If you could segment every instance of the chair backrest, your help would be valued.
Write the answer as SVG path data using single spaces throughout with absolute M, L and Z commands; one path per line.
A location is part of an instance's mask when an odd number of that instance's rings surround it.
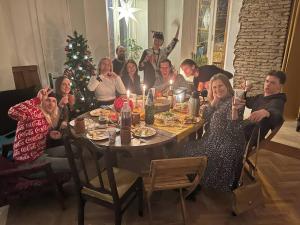
M 86 187 L 100 193 L 105 194 L 111 195 L 114 201 L 118 201 L 119 197 L 118 194 L 112 165 L 111 164 L 111 154 L 109 148 L 103 148 L 96 146 L 93 142 L 86 138 L 81 136 L 79 137 L 75 137 L 70 129 L 64 136 L 64 142 L 67 155 L 72 173 L 78 194 L 80 195 L 82 188 Z M 96 186 L 90 182 L 95 179 L 97 176 L 97 186 Z M 108 180 L 109 185 L 106 184 Z M 106 173 L 102 172 L 106 171 Z
M 278 124 L 278 125 L 272 129 L 271 130 L 271 131 L 267 137 L 266 136 L 264 140 L 268 141 L 272 141 L 270 140 L 275 136 L 282 126 L 284 122 L 284 120 L 283 120 L 279 123 Z
M 157 180 L 161 178 L 164 179 L 168 178 L 184 176 L 191 175 L 195 175 L 195 178 L 193 182 L 199 182 L 201 178 L 202 177 L 207 164 L 207 159 L 206 155 L 201 157 L 189 157 L 181 158 L 165 159 L 153 160 L 152 159 L 150 168 L 151 184 L 152 188 L 156 181 Z

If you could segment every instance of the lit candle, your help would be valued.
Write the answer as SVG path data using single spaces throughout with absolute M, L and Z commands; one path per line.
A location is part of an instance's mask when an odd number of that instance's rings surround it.
M 173 80 L 171 78 L 169 81 L 170 86 L 170 90 L 172 90 Z
M 127 98 L 129 101 L 130 94 L 130 90 L 127 90 Z
M 142 107 L 144 110 L 145 104 L 145 97 L 146 85 L 143 85 L 143 91 L 142 95 L 143 93 L 142 98 Z

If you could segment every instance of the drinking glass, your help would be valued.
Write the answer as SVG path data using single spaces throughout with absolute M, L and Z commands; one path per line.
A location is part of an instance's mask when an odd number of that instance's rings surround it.
M 111 144 L 115 143 L 116 135 L 116 128 L 114 127 L 109 127 L 107 130 L 109 138 L 109 143 Z

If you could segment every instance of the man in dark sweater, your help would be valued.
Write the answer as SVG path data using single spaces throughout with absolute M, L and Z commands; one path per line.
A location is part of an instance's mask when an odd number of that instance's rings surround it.
M 113 72 L 114 72 L 118 75 L 120 76 L 120 73 L 124 65 L 126 59 L 125 56 L 126 48 L 120 45 L 116 48 L 117 59 L 116 57 L 112 62 L 113 62 Z
M 193 76 L 193 78 L 194 90 L 197 91 L 201 92 L 208 89 L 209 82 L 212 76 L 216 74 L 221 73 L 225 75 L 230 80 L 233 76 L 233 74 L 218 67 L 214 65 L 203 65 L 199 67 L 197 66 L 196 62 L 191 59 L 185 59 L 181 64 L 180 66 L 183 71 L 187 77 Z
M 255 123 L 258 123 L 260 124 L 261 130 L 261 138 L 264 138 L 270 129 L 274 129 L 277 126 L 283 121 L 283 117 L 284 105 L 286 101 L 286 94 L 280 92 L 286 80 L 286 76 L 285 72 L 272 70 L 267 75 L 264 84 L 264 93 L 253 97 L 246 97 L 246 106 L 252 110 L 249 119 L 250 121 L 255 122 L 252 124 L 250 124 L 245 127 L 246 138 L 250 138 L 251 133 Z

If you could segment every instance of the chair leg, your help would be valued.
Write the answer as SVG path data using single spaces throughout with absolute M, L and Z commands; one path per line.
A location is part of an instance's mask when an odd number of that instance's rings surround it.
M 80 197 L 79 196 L 78 205 L 78 225 L 84 225 L 84 212 L 85 204 L 85 200 Z
M 61 184 L 56 183 L 57 190 L 56 192 L 57 198 L 59 202 L 59 203 L 61 206 L 62 210 L 65 210 L 66 209 L 64 201 L 64 193 L 63 188 Z
M 143 183 L 141 179 L 137 192 L 138 202 L 139 212 L 138 210 L 138 214 L 141 218 L 143 215 Z
M 120 210 L 116 210 L 115 213 L 115 225 L 121 225 L 122 223 L 122 214 Z
M 186 209 L 184 200 L 182 192 L 182 190 L 180 187 L 180 193 L 181 205 L 182 213 L 184 224 L 185 225 L 186 225 Z
M 152 212 L 150 198 L 152 196 L 148 195 L 147 196 L 147 201 L 149 216 L 149 224 L 151 225 L 152 223 Z

